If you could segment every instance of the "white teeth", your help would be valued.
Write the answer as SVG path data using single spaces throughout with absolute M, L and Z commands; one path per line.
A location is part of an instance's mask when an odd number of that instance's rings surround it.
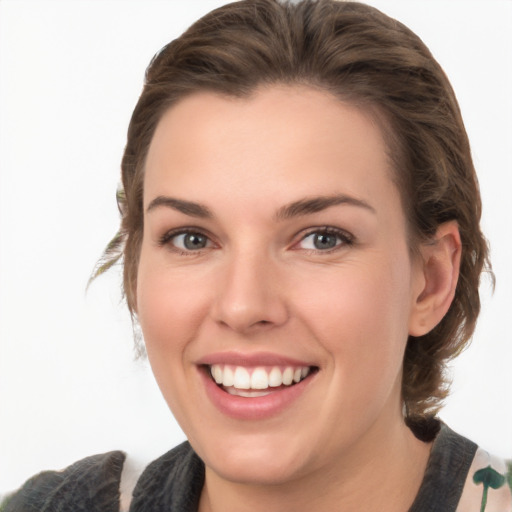
M 251 378 L 249 373 L 246 368 L 239 366 L 235 368 L 233 386 L 238 389 L 251 389 Z
M 291 367 L 287 367 L 284 371 L 283 374 L 283 378 L 282 380 L 284 385 L 291 385 L 292 381 L 293 383 L 293 378 L 294 372 L 292 368 Z
M 276 388 L 283 385 L 288 386 L 299 382 L 309 375 L 310 371 L 310 367 L 285 367 L 284 370 L 279 367 L 272 367 L 269 372 L 265 367 L 256 367 L 251 369 L 243 366 L 233 366 L 218 364 L 210 366 L 210 372 L 216 383 L 230 389 L 227 392 L 241 396 L 263 396 L 268 393 L 251 392 L 241 393 L 232 390 L 266 390 L 270 388 Z
M 220 366 L 216 365 L 212 367 L 212 374 L 214 379 L 217 384 L 222 384 L 223 382 L 223 374 L 222 369 Z
M 251 378 L 251 389 L 265 389 L 269 387 L 269 378 L 267 373 L 264 368 L 256 368 L 253 372 Z
M 280 369 L 276 367 L 274 367 L 274 368 L 270 371 L 268 379 L 270 388 L 271 387 L 278 387 L 282 385 L 282 373 Z
M 254 397 L 260 397 L 265 396 L 271 393 L 270 391 L 254 390 L 240 390 L 233 387 L 231 387 L 226 389 L 227 392 L 232 395 L 237 396 L 245 397 L 249 398 Z
M 224 369 L 223 375 L 223 379 L 222 384 L 227 387 L 230 387 L 234 385 L 234 373 L 232 369 L 230 367 L 226 366 Z

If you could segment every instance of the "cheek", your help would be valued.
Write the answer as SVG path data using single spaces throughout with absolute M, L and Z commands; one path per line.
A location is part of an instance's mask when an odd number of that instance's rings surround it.
M 187 430 L 189 403 L 187 385 L 187 377 L 191 369 L 190 364 L 189 349 L 191 340 L 195 339 L 206 310 L 204 303 L 205 297 L 204 291 L 191 284 L 189 279 L 177 272 L 170 272 L 142 254 L 140 263 L 137 287 L 138 317 L 142 330 L 148 358 L 155 378 L 163 396 L 178 422 Z
M 149 357 L 154 351 L 159 356 L 184 350 L 187 341 L 194 337 L 196 331 L 207 310 L 205 290 L 201 279 L 195 280 L 190 280 L 190 273 L 175 270 L 171 271 L 159 262 L 145 256 L 143 251 L 140 262 L 137 289 L 138 318 L 142 328 Z
M 358 380 L 376 379 L 396 375 L 400 370 L 408 332 L 409 291 L 407 268 L 390 262 L 379 265 L 365 266 L 355 264 L 323 278 L 319 276 L 308 284 L 296 287 L 302 318 L 322 346 L 330 355 L 333 365 L 343 368 L 342 375 Z

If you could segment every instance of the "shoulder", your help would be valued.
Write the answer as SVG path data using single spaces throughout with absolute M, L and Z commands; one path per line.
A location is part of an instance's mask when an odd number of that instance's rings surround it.
M 465 481 L 462 495 L 456 512 L 476 511 L 495 512 L 512 511 L 512 460 L 507 460 L 494 456 L 490 454 L 482 448 L 478 448 L 476 452 L 469 470 Z
M 204 482 L 204 464 L 191 447 L 188 442 L 184 442 L 150 464 L 144 471 L 138 480 L 133 493 L 132 502 L 130 510 L 136 511 L 149 510 L 153 512 L 162 512 L 170 510 L 178 510 L 182 512 L 196 511 L 198 505 L 201 492 Z
M 45 471 L 31 478 L 14 494 L 9 497 L 0 506 L 0 512 L 117 512 L 150 510 L 156 512 L 170 509 L 185 512 L 196 510 L 204 480 L 204 466 L 187 441 L 171 450 L 145 467 L 128 457 L 120 450 L 85 458 L 61 471 Z
M 510 462 L 491 456 L 484 450 L 471 441 L 453 431 L 446 425 L 441 423 L 439 431 L 434 442 L 422 485 L 410 512 L 436 512 L 440 510 L 447 512 L 512 512 L 512 470 Z
M 96 455 L 82 459 L 62 471 L 45 471 L 29 479 L 20 490 L 8 498 L 1 508 L 2 512 L 44 512 L 57 511 L 119 512 L 119 484 L 125 458 L 125 454 L 119 450 L 107 453 Z

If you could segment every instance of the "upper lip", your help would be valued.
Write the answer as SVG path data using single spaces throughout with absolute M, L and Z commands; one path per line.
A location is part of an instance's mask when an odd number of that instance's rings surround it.
M 236 366 L 246 366 L 250 367 L 261 366 L 291 366 L 298 367 L 315 366 L 310 362 L 297 359 L 282 355 L 269 352 L 262 352 L 246 353 L 230 351 L 231 352 L 220 352 L 209 354 L 201 358 L 197 362 L 198 365 L 203 365 L 226 364 Z

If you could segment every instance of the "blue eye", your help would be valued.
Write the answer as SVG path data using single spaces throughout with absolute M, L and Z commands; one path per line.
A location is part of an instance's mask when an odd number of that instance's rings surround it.
M 174 234 L 172 233 L 166 235 L 160 242 L 164 244 L 169 243 L 177 249 L 183 251 L 198 251 L 210 247 L 211 242 L 207 236 L 201 233 L 189 231 Z
M 302 238 L 298 245 L 302 249 L 318 251 L 328 251 L 342 245 L 350 245 L 352 241 L 351 237 L 341 231 L 330 229 L 324 229 L 311 232 Z

